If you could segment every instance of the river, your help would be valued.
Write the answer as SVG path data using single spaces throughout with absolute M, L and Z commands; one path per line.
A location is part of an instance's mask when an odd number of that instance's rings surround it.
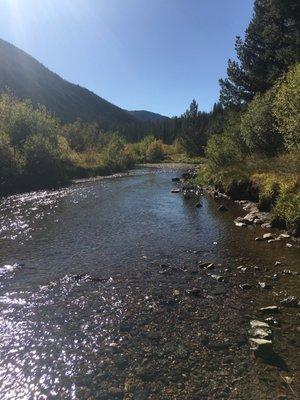
M 275 328 L 275 345 L 286 367 L 270 366 L 250 357 L 247 339 L 249 316 L 257 317 L 258 306 L 276 304 L 285 295 L 299 295 L 298 277 L 282 273 L 286 269 L 299 271 L 299 248 L 286 248 L 285 243 L 254 242 L 254 238 L 262 234 L 261 227 L 239 228 L 233 224 L 233 218 L 242 212 L 236 204 L 228 203 L 229 212 L 220 213 L 214 200 L 206 196 L 201 197 L 202 208 L 196 208 L 197 199 L 186 200 L 181 194 L 170 193 L 175 184 L 171 178 L 179 175 L 185 167 L 165 167 L 140 169 L 117 177 L 79 183 L 56 191 L 43 191 L 2 198 L 0 205 L 0 400 L 71 399 L 129 400 L 218 399 L 270 399 L 280 392 L 286 398 L 293 398 L 300 361 L 294 351 L 299 348 L 295 334 L 299 333 L 296 309 L 289 308 L 279 315 L 280 328 Z M 273 290 L 265 291 L 254 288 L 244 292 L 237 286 L 244 282 L 256 283 L 263 276 L 271 281 Z M 204 260 L 216 263 L 214 273 L 224 275 L 224 282 L 217 282 L 197 265 Z M 249 269 L 243 274 L 237 268 L 241 264 Z M 281 273 L 280 279 L 272 279 L 275 272 Z M 199 292 L 190 293 L 191 288 L 197 288 Z M 282 264 L 274 267 L 276 260 Z

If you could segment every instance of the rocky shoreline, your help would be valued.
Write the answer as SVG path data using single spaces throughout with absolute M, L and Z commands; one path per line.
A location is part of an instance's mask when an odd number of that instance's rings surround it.
M 211 196 L 215 201 L 219 202 L 218 211 L 223 212 L 229 211 L 226 205 L 222 203 L 222 199 L 226 202 L 233 202 L 241 207 L 242 212 L 245 214 L 234 219 L 235 226 L 240 227 L 248 227 L 252 225 L 259 225 L 262 229 L 269 230 L 275 228 L 276 232 L 271 233 L 269 232 L 260 237 L 255 238 L 256 241 L 266 241 L 270 244 L 275 242 L 284 241 L 287 247 L 295 247 L 300 248 L 300 238 L 296 236 L 296 231 L 292 229 L 288 230 L 278 228 L 272 221 L 272 215 L 271 211 L 260 211 L 259 203 L 249 200 L 241 200 L 235 199 L 211 186 L 205 187 L 193 184 L 193 180 L 198 175 L 198 169 L 193 168 L 189 170 L 180 177 L 173 178 L 172 181 L 178 183 L 180 187 L 172 189 L 172 193 L 182 193 L 186 199 L 196 198 L 200 199 L 203 194 L 205 193 Z M 202 206 L 200 200 L 195 206 L 199 208 Z

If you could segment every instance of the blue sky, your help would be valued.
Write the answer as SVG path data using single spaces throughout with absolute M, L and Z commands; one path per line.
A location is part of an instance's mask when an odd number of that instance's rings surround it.
M 242 36 L 252 16 L 253 0 L 4 0 L 0 0 L 0 37 L 16 45 L 32 55 L 49 68 L 71 82 L 77 83 L 93 91 L 102 97 L 125 109 L 144 109 L 171 116 L 183 113 L 193 98 L 198 101 L 200 110 L 210 110 L 214 102 L 218 100 L 219 85 L 218 79 L 226 75 L 227 58 L 235 56 L 234 47 L 235 36 Z

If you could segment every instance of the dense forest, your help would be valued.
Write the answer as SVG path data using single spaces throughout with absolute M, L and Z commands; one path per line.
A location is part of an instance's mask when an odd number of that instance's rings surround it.
M 51 187 L 67 182 L 72 178 L 111 173 L 132 167 L 135 163 L 160 161 L 171 154 L 184 153 L 186 160 L 196 156 L 201 163 L 199 182 L 216 186 L 223 191 L 231 192 L 240 185 L 249 191 L 239 196 L 248 196 L 252 186 L 259 187 L 256 198 L 264 209 L 274 208 L 278 223 L 299 227 L 300 211 L 299 175 L 300 133 L 300 83 L 299 44 L 300 4 L 295 0 L 255 0 L 253 16 L 243 38 L 236 37 L 236 59 L 228 61 L 227 77 L 220 79 L 220 102 L 215 104 L 210 112 L 201 112 L 195 99 L 181 116 L 169 118 L 146 112 L 128 112 L 117 107 L 80 87 L 70 84 L 48 70 L 34 59 L 5 42 L 1 41 L 0 52 L 0 77 L 2 93 L 0 101 L 0 193 L 7 193 L 41 187 Z M 4 63 L 3 52 L 8 45 L 10 57 Z M 26 60 L 21 70 L 18 61 L 20 57 Z

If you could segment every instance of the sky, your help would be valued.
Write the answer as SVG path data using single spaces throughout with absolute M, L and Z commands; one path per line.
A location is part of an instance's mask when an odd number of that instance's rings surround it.
M 6 40 L 27 52 L 46 66 L 67 80 L 87 88 L 109 101 L 125 109 L 132 110 L 143 109 L 171 116 L 182 114 L 194 97 L 197 101 L 200 109 L 208 112 L 219 98 L 219 88 L 218 79 L 226 76 L 227 58 L 235 58 L 234 44 L 236 36 L 242 36 L 251 19 L 253 8 L 253 0 L 0 0 L 0 38 Z

